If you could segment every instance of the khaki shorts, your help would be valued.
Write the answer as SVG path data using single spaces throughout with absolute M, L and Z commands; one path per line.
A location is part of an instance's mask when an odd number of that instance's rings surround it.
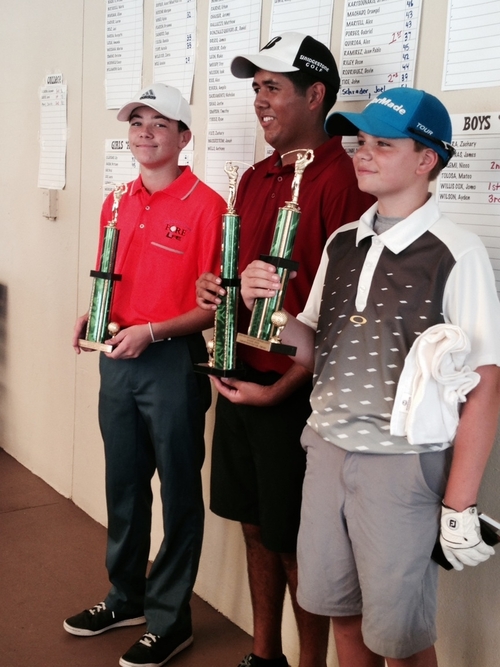
M 430 558 L 439 528 L 440 505 L 447 478 L 451 450 L 420 454 L 383 455 L 347 452 L 323 440 L 310 427 L 306 427 L 301 440 L 308 455 L 298 545 L 299 582 L 298 599 L 302 607 L 311 612 L 334 617 L 363 614 L 362 631 L 365 644 L 375 653 L 387 657 L 402 659 L 433 645 L 436 639 L 435 621 L 438 566 Z

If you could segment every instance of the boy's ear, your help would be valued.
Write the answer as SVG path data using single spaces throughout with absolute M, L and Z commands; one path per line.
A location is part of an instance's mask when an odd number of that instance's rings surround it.
M 318 81 L 311 85 L 307 91 L 308 98 L 311 109 L 315 109 L 322 106 L 325 96 L 326 92 L 326 88 L 323 83 Z
M 436 152 L 430 148 L 426 148 L 419 153 L 421 159 L 416 173 L 426 174 L 430 173 L 438 162 L 438 156 Z
M 179 133 L 179 146 L 181 149 L 185 147 L 189 142 L 191 138 L 192 134 L 191 130 L 187 129 L 189 130 L 183 130 L 183 131 Z

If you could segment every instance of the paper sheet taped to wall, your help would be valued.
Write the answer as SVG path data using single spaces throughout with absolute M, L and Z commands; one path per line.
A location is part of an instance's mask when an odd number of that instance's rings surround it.
M 228 179 L 224 169 L 225 162 L 229 160 L 253 164 L 255 155 L 256 117 L 253 105 L 255 94 L 252 89 L 252 79 L 240 79 L 233 76 L 230 69 L 232 59 L 237 55 L 256 53 L 259 49 L 261 10 L 261 0 L 226 0 L 222 3 L 217 0 L 211 0 L 209 8 L 208 40 L 208 121 L 206 147 L 206 182 L 226 199 L 228 194 Z M 245 168 L 241 164 L 239 172 L 241 176 Z
M 191 101 L 195 64 L 196 42 L 196 0 L 156 0 L 154 14 L 154 82 L 162 83 L 173 86 L 179 89 L 186 100 Z
M 346 0 L 345 4 L 341 60 L 339 69 L 341 78 L 339 100 L 368 100 L 390 88 L 402 86 L 413 86 L 420 22 L 421 0 Z
M 108 109 L 116 109 L 129 102 L 142 87 L 141 83 L 143 54 L 143 0 L 107 0 L 106 9 L 106 30 L 105 34 L 106 46 L 106 101 Z
M 273 0 L 269 39 L 285 32 L 298 32 L 309 35 L 330 47 L 332 21 L 334 0 L 317 0 L 313 3 L 309 0 Z
M 452 115 L 453 133 L 453 144 L 457 153 L 440 175 L 437 185 L 437 197 L 440 207 L 453 221 L 464 225 L 481 237 L 488 251 L 496 278 L 497 291 L 500 295 L 500 112 L 489 112 Z
M 67 86 L 63 82 L 63 74 L 53 74 L 46 77 L 45 85 L 40 88 L 40 153 L 38 179 L 38 188 L 61 189 L 65 188 L 66 168 L 67 124 Z
M 500 58 L 500 3 L 496 0 L 449 0 L 445 55 L 442 90 L 465 89 L 500 85 L 500 70 L 498 66 Z

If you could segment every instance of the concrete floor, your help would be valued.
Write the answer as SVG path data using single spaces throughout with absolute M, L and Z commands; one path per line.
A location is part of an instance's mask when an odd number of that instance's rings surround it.
M 64 618 L 102 601 L 108 589 L 107 575 L 104 564 L 106 531 L 69 500 L 63 497 L 0 449 L 0 667 L 113 667 L 118 665 L 118 659 L 142 634 L 144 626 L 117 629 L 92 638 L 73 637 L 64 631 L 62 625 Z M 251 650 L 251 638 L 195 595 L 192 604 L 195 644 L 168 662 L 173 667 L 237 667 L 242 657 Z

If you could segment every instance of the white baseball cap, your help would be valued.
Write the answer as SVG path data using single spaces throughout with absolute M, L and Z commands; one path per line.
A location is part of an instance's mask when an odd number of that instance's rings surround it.
M 182 96 L 181 92 L 177 88 L 160 83 L 156 83 L 151 86 L 142 90 L 128 103 L 123 106 L 118 113 L 116 118 L 120 121 L 129 121 L 131 115 L 134 110 L 141 106 L 147 106 L 153 109 L 166 118 L 173 120 L 182 121 L 189 129 L 191 126 L 191 113 L 189 104 Z

